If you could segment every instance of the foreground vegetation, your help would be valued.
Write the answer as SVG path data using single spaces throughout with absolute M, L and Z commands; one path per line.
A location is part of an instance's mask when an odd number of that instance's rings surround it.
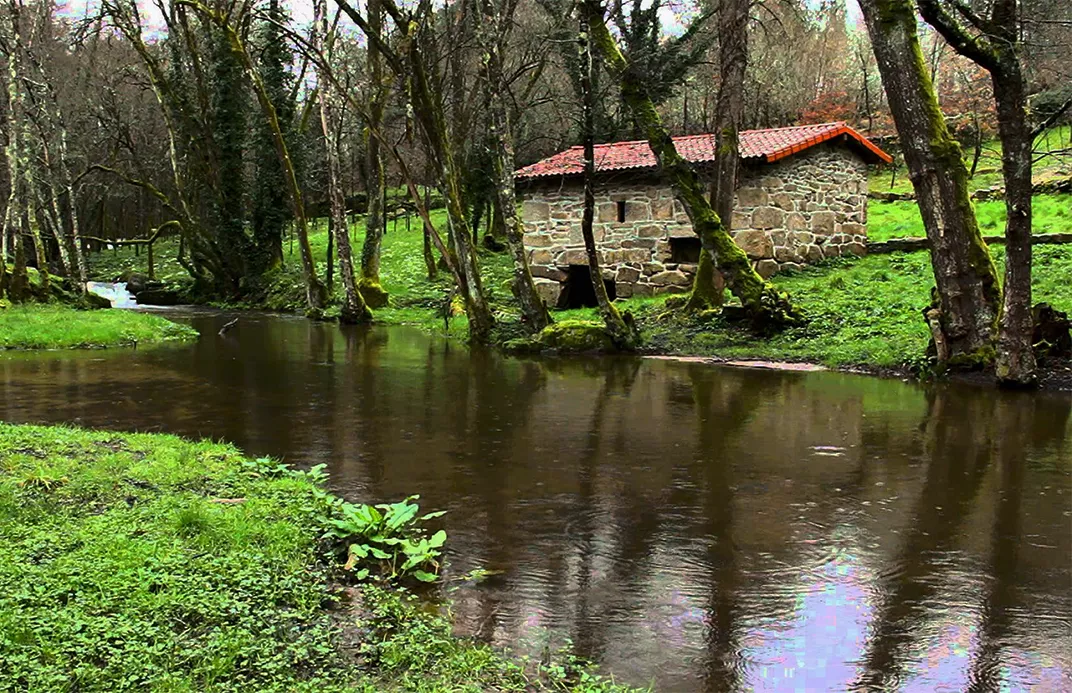
M 0 425 L 0 596 L 0 690 L 167 691 L 343 691 L 624 690 L 596 677 L 571 658 L 550 667 L 511 661 L 490 648 L 452 637 L 449 619 L 418 608 L 403 590 L 370 584 L 346 591 L 331 588 L 331 580 L 340 574 L 334 543 L 325 538 L 354 508 L 323 491 L 319 471 L 296 472 L 267 459 L 249 460 L 233 447 L 210 442 L 190 442 L 168 435 L 123 434 L 58 427 Z M 360 608 L 345 608 L 346 593 Z
M 160 344 L 196 338 L 198 332 L 187 326 L 178 324 L 155 315 L 123 310 L 104 309 L 98 310 L 81 310 L 53 303 L 49 304 L 24 304 L 0 309 L 0 349 L 55 349 L 116 347 Z

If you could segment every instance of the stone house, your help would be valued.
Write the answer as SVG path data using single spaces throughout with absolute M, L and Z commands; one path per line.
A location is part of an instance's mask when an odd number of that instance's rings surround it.
M 866 250 L 867 165 L 891 161 L 890 156 L 843 122 L 749 131 L 740 133 L 741 162 L 734 214 L 730 224 L 735 241 L 751 258 L 757 271 L 766 278 L 780 270 L 846 254 L 862 255 Z M 608 290 L 613 298 L 686 291 L 690 288 L 700 253 L 700 242 L 672 189 L 660 179 L 655 159 L 645 140 L 596 145 L 596 217 L 593 229 Z M 524 240 L 537 287 L 549 306 L 570 307 L 594 304 L 581 230 L 583 206 L 583 149 L 576 146 L 515 172 L 525 225 Z M 709 175 L 715 155 L 715 135 L 707 134 L 673 138 L 680 154 L 696 165 L 701 175 Z

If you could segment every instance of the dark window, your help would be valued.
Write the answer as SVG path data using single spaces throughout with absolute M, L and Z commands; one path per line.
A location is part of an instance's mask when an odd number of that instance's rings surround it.
M 685 237 L 681 238 L 670 238 L 670 246 L 671 256 L 670 261 L 674 263 L 698 263 L 702 247 L 700 239 L 696 237 Z
M 620 199 L 617 203 L 617 221 L 620 223 L 625 222 L 626 212 L 626 201 Z
M 568 270 L 568 276 L 564 284 L 558 303 L 557 308 L 564 309 L 587 307 L 593 307 L 597 305 L 594 288 L 591 279 L 591 274 L 588 265 L 569 265 Z M 616 297 L 615 285 L 613 281 L 604 280 L 609 299 L 613 301 Z

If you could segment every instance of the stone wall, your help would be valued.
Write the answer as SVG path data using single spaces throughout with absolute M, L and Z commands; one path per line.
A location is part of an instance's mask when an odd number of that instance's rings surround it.
M 762 276 L 769 277 L 780 269 L 794 268 L 826 258 L 866 252 L 867 165 L 858 154 L 841 144 L 824 143 L 772 164 L 749 164 L 742 169 L 731 233 Z M 602 175 L 596 189 L 596 219 L 593 227 L 605 280 L 614 281 L 617 297 L 687 291 L 696 269 L 695 262 L 674 262 L 674 249 L 677 244 L 695 244 L 696 237 L 681 204 L 674 199 L 673 191 L 651 174 L 623 173 Z M 521 185 L 526 244 L 533 275 L 542 296 L 551 306 L 557 305 L 569 265 L 587 265 L 580 226 L 583 210 L 583 189 L 579 178 L 554 178 Z M 618 221 L 620 201 L 625 203 L 624 221 Z

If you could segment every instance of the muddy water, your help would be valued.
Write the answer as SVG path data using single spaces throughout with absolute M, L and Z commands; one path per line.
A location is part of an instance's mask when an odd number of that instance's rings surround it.
M 482 586 L 462 586 L 453 595 L 460 630 L 534 654 L 570 639 L 577 650 L 623 681 L 674 691 L 777 690 L 1072 690 L 1072 405 L 1069 394 L 1016 395 L 963 387 L 934 388 L 837 373 L 780 373 L 641 359 L 519 361 L 477 352 L 404 328 L 353 330 L 279 317 L 245 316 L 225 338 L 215 335 L 226 314 L 185 316 L 205 336 L 193 346 L 163 350 L 0 355 L 0 419 L 23 422 L 70 421 L 90 426 L 159 431 L 227 439 L 256 454 L 278 455 L 301 465 L 327 463 L 336 488 L 351 499 L 392 499 L 419 492 L 426 507 L 447 508 L 453 575 L 478 567 L 505 571 Z

